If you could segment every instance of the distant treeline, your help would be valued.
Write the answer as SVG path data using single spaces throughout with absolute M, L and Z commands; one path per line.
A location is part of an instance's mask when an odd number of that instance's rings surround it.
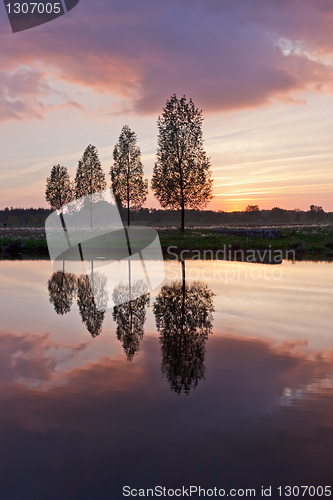
M 261 224 L 288 223 L 301 224 L 321 222 L 322 223 L 328 222 L 333 224 L 333 212 L 326 212 L 319 207 L 312 205 L 309 211 L 293 210 L 286 210 L 276 207 L 270 210 L 250 210 L 234 212 L 188 210 L 186 213 L 186 224 L 189 226 L 205 224 L 210 225 L 247 224 Z M 0 211 L 0 224 L 9 227 L 43 227 L 46 219 L 52 210 L 41 208 L 6 208 Z M 155 225 L 172 225 L 179 226 L 180 212 L 181 211 L 143 208 L 139 210 L 131 210 L 131 219 L 134 224 Z M 124 223 L 126 223 L 126 210 L 120 209 Z
M 5 223 L 9 227 L 43 227 L 45 223 L 45 219 L 51 214 L 52 210 L 48 209 L 40 208 L 10 208 L 6 207 L 5 209 L 0 211 L 0 223 L 2 227 Z
M 190 210 L 186 211 L 186 225 L 189 226 L 198 224 L 217 225 L 242 224 L 251 224 L 298 223 L 303 224 L 307 223 L 328 222 L 333 223 L 333 212 L 325 212 L 319 207 L 312 208 L 308 211 L 294 210 L 285 210 L 277 207 L 270 210 L 263 210 L 226 212 L 222 211 L 217 212 L 206 210 L 202 211 L 196 210 Z M 144 222 L 151 225 L 166 225 L 170 224 L 178 226 L 179 224 L 180 211 L 149 209 L 144 208 L 132 213 L 131 218 L 135 223 Z

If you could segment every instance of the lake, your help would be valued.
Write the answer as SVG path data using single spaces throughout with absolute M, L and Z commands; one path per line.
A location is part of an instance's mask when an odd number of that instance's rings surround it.
M 285 262 L 275 265 L 220 261 L 165 261 L 166 280 L 152 294 L 131 284 L 132 302 L 124 302 L 118 298 L 129 290 L 126 280 L 112 291 L 96 278 L 93 297 L 89 280 L 69 273 L 55 273 L 49 261 L 0 261 L 1 286 L 0 373 L 1 490 L 3 499 L 96 500 L 142 497 L 263 497 L 280 498 L 289 493 L 304 498 L 328 496 L 332 484 L 333 448 L 333 265 L 322 262 Z

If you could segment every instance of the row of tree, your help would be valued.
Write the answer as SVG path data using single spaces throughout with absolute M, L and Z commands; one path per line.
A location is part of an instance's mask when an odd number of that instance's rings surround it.
M 123 126 L 118 143 L 115 147 L 113 153 L 114 163 L 110 170 L 111 184 L 116 200 L 121 208 L 125 203 L 127 207 L 127 225 L 130 225 L 130 208 L 139 209 L 145 203 L 148 191 L 148 183 L 143 177 L 143 168 L 140 149 L 136 144 L 136 134 L 127 126 Z M 107 188 L 107 182 L 98 156 L 98 152 L 95 146 L 89 144 L 78 163 L 75 180 L 71 181 L 67 168 L 58 164 L 52 168 L 50 177 L 47 177 L 45 197 L 53 209 L 61 210 L 64 205 L 76 199 L 102 191 Z
M 185 209 L 203 209 L 213 197 L 210 163 L 203 148 L 202 121 L 202 111 L 195 107 L 191 98 L 188 103 L 184 95 L 180 100 L 174 94 L 167 102 L 162 114 L 158 119 L 158 140 L 157 157 L 153 172 L 151 187 L 162 208 L 181 210 L 181 232 L 185 231 Z M 111 186 L 117 203 L 127 211 L 127 225 L 130 225 L 131 209 L 139 210 L 145 203 L 148 192 L 148 181 L 144 179 L 144 175 L 140 149 L 137 145 L 137 135 L 125 124 L 113 152 L 113 164 L 110 168 Z M 45 197 L 53 209 L 61 210 L 62 206 L 74 200 L 106 189 L 107 183 L 101 165 L 96 147 L 90 144 L 86 149 L 78 165 L 74 182 L 71 181 L 66 167 L 56 164 L 47 179 Z

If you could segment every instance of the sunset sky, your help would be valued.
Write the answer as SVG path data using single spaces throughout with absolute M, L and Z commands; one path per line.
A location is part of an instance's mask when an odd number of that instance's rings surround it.
M 0 3 L 0 116 L 1 138 L 0 169 L 0 207 L 47 207 L 44 197 L 45 181 L 53 165 L 59 163 L 68 167 L 70 174 L 74 176 L 78 161 L 89 142 L 97 146 L 108 181 L 113 149 L 123 125 L 127 124 L 136 132 L 147 177 L 151 178 L 157 143 L 157 119 L 166 101 L 173 93 L 193 99 L 196 106 L 203 110 L 205 148 L 212 165 L 215 197 L 207 208 L 215 210 L 243 210 L 249 204 L 258 204 L 261 209 L 276 207 L 308 210 L 311 204 L 321 205 L 326 211 L 333 211 L 333 1 L 327 0 L 80 0 L 79 4 L 69 13 L 47 24 L 14 35 L 11 31 L 4 4 Z M 158 203 L 150 192 L 146 206 L 158 208 Z

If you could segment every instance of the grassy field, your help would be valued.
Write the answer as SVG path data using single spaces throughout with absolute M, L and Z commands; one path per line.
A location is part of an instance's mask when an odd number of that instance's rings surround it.
M 220 250 L 219 258 L 221 258 L 221 251 L 226 250 L 226 258 L 240 258 L 241 251 L 247 252 L 255 250 L 260 254 L 269 249 L 273 252 L 283 252 L 284 257 L 286 252 L 293 251 L 296 259 L 333 260 L 333 224 L 318 224 L 317 225 L 287 226 L 269 227 L 269 229 L 278 229 L 282 232 L 280 237 L 272 238 L 267 238 L 251 236 L 223 234 L 216 232 L 225 228 L 209 227 L 188 228 L 183 236 L 178 229 L 161 227 L 157 228 L 165 258 L 173 258 L 174 254 L 180 254 L 183 250 L 183 257 L 188 258 L 195 253 L 202 255 L 205 250 L 212 250 L 212 258 L 215 258 L 216 252 Z M 33 256 L 38 256 L 48 258 L 48 254 L 45 230 L 41 228 L 0 228 L 0 238 L 1 258 L 19 258 Z M 263 226 L 256 226 L 257 229 L 268 228 Z M 289 252 L 289 258 L 293 255 Z M 235 252 L 239 253 L 234 257 Z
M 284 259 L 287 251 L 290 259 L 293 254 L 296 259 L 333 260 L 333 225 L 313 225 L 309 226 L 279 226 L 278 228 L 281 232 L 281 237 L 273 238 L 261 238 L 250 236 L 223 234 L 216 232 L 216 228 L 212 229 L 188 229 L 183 237 L 177 229 L 160 229 L 159 232 L 161 244 L 165 253 L 168 247 L 176 246 L 178 250 L 171 250 L 175 253 L 185 249 L 193 251 L 198 250 L 202 254 L 204 250 L 212 249 L 215 256 L 217 251 L 225 249 L 229 255 L 233 253 L 242 254 L 237 250 L 245 250 L 243 251 L 255 250 L 262 254 L 266 249 L 272 252 L 283 252 Z
M 49 255 L 48 252 L 45 232 L 45 228 L 25 228 L 0 228 L 0 246 L 2 254 L 2 258 L 20 258 L 21 255 L 35 255 L 44 256 L 46 259 Z

